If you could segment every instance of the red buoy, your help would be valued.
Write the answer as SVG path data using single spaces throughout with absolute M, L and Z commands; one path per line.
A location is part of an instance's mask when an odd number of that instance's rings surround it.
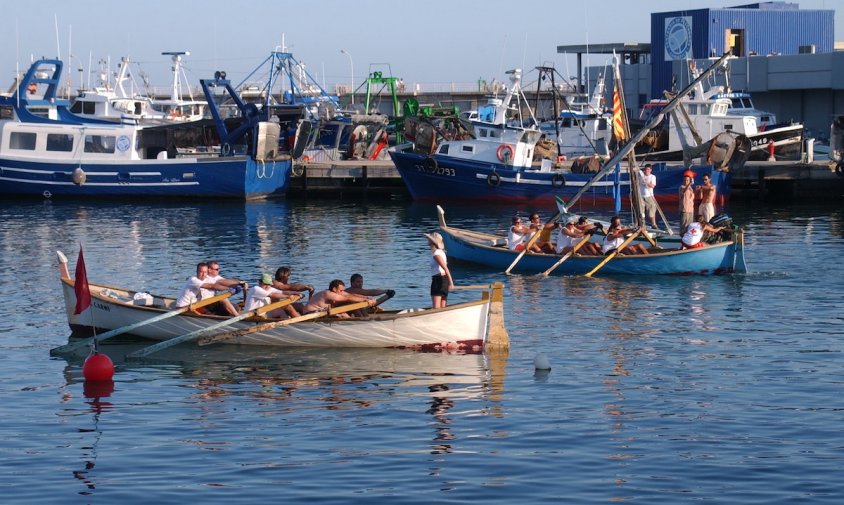
M 86 380 L 93 381 L 107 381 L 111 380 L 114 374 L 114 368 L 112 360 L 106 355 L 95 352 L 85 359 L 83 366 L 83 376 Z

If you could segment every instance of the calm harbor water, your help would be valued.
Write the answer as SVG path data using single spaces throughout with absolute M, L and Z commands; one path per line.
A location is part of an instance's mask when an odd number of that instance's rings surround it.
M 844 342 L 844 214 L 839 205 L 770 207 L 754 202 L 733 202 L 727 211 L 747 229 L 748 275 L 716 277 L 600 278 L 507 277 L 505 316 L 513 345 L 508 356 L 437 354 L 389 350 L 289 350 L 181 346 L 142 362 L 125 362 L 122 357 L 141 345 L 128 339 L 102 348 L 117 364 L 113 388 L 95 388 L 81 380 L 82 358 L 50 358 L 49 349 L 69 341 L 55 265 L 55 249 L 63 249 L 74 265 L 79 244 L 84 246 L 89 279 L 164 294 L 177 292 L 199 259 L 219 259 L 225 275 L 256 279 L 259 273 L 290 264 L 294 279 L 325 287 L 332 278 L 363 272 L 367 286 L 396 288 L 393 308 L 427 305 L 427 245 L 421 234 L 435 228 L 434 207 L 395 200 L 375 203 L 323 201 L 279 201 L 248 203 L 1 202 L 0 212 L 0 283 L 6 296 L 0 307 L 0 391 L 0 500 L 4 503 L 256 503 L 261 502 L 372 503 L 607 503 L 842 503 L 844 464 Z M 516 208 L 447 206 L 450 224 L 489 230 L 504 227 Z M 454 273 L 459 285 L 504 279 L 500 273 L 455 264 Z M 532 360 L 541 353 L 553 364 L 550 373 L 535 372 Z

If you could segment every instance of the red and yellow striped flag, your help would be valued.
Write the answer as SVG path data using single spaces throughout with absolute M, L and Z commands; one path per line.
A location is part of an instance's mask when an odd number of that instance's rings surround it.
M 619 95 L 619 91 L 617 86 L 614 86 L 613 99 L 613 116 L 612 120 L 613 126 L 613 134 L 617 141 L 625 140 L 626 137 L 623 123 L 621 99 Z

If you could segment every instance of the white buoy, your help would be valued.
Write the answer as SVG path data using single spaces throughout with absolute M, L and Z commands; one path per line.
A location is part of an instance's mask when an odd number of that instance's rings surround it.
M 551 366 L 548 358 L 544 355 L 540 354 L 535 357 L 534 361 L 534 365 L 536 370 L 550 370 Z

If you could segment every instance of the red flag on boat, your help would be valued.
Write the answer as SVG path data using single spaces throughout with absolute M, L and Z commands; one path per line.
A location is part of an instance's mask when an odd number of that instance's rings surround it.
M 620 98 L 618 86 L 614 86 L 613 99 L 613 116 L 612 120 L 613 124 L 613 136 L 619 141 L 626 139 L 623 122 L 621 98 Z
M 76 297 L 76 305 L 74 314 L 80 314 L 91 305 L 91 298 L 82 249 L 80 245 L 80 249 L 76 265 L 74 289 Z

